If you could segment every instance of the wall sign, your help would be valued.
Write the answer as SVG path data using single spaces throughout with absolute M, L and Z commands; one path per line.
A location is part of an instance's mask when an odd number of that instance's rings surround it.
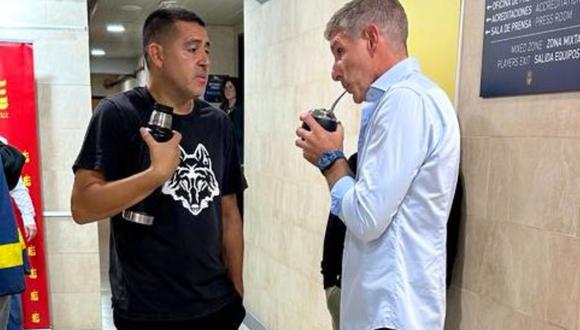
M 221 86 L 223 82 L 228 76 L 226 75 L 217 75 L 211 74 L 208 76 L 208 80 L 204 96 L 204 100 L 211 103 L 217 103 L 222 102 L 220 91 Z
M 580 90 L 580 0 L 486 0 L 485 13 L 483 57 L 480 96 L 489 97 Z

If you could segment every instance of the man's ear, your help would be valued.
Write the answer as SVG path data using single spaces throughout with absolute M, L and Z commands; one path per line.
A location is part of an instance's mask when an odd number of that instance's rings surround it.
M 163 48 L 160 44 L 153 42 L 146 46 L 146 51 L 148 55 L 149 61 L 149 63 L 151 66 L 159 69 L 163 67 L 164 59 Z
M 367 49 L 369 52 L 372 57 L 376 52 L 377 47 L 379 40 L 380 36 L 381 37 L 379 28 L 374 24 L 369 24 L 368 26 L 363 29 L 362 35 L 363 39 L 367 41 Z

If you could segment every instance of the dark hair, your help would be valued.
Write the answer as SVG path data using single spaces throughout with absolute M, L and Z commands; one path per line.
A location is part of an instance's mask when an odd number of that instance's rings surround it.
M 155 10 L 146 18 L 142 31 L 142 40 L 143 51 L 146 61 L 148 61 L 148 56 L 145 48 L 152 42 L 154 38 L 167 33 L 173 26 L 174 22 L 180 21 L 196 23 L 205 28 L 206 24 L 195 12 L 183 8 L 175 7 L 170 8 L 163 8 Z
M 242 102 L 242 92 L 240 89 L 239 82 L 238 84 L 238 79 L 234 77 L 226 77 L 222 82 L 220 88 L 220 96 L 222 101 L 220 105 L 220 109 L 224 110 L 226 109 L 228 105 L 228 101 L 225 96 L 225 86 L 227 82 L 231 82 L 236 92 L 236 104 L 241 104 Z

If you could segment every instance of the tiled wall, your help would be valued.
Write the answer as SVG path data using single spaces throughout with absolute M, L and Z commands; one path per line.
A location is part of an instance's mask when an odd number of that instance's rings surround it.
M 484 330 L 564 329 L 580 330 L 580 184 L 580 117 L 578 92 L 490 99 L 479 98 L 483 27 L 484 0 L 464 1 L 464 21 L 458 96 L 458 110 L 462 131 L 462 169 L 465 179 L 465 215 L 460 241 L 460 254 L 453 285 L 449 293 L 447 329 Z M 262 5 L 255 0 L 245 0 L 246 76 L 246 172 L 250 186 L 246 193 L 245 218 L 246 254 L 245 264 L 246 302 L 249 311 L 269 329 L 330 329 L 330 322 L 326 311 L 319 270 L 323 233 L 328 207 L 327 187 L 318 172 L 304 162 L 293 143 L 298 114 L 311 107 L 328 105 L 340 91 L 340 86 L 330 80 L 331 57 L 322 34 L 325 22 L 346 0 L 325 0 L 308 2 L 297 0 L 271 0 Z M 344 100 L 337 111 L 346 126 L 347 152 L 355 149 L 358 110 L 350 100 Z
M 464 1 L 463 43 L 461 53 L 458 109 L 462 131 L 462 169 L 465 179 L 466 193 L 464 228 L 461 239 L 462 248 L 454 284 L 450 293 L 447 328 L 472 330 L 491 329 L 527 330 L 532 329 L 550 330 L 555 329 L 580 330 L 580 171 L 580 113 L 579 92 L 484 99 L 479 97 L 482 51 L 484 0 Z
M 331 325 L 326 308 L 320 270 L 323 236 L 329 209 L 328 189 L 324 180 L 317 169 L 307 163 L 294 143 L 299 114 L 313 107 L 328 107 L 342 91 L 340 84 L 331 80 L 330 74 L 332 59 L 328 43 L 323 36 L 324 25 L 334 11 L 342 5 L 342 1 L 323 0 L 315 1 L 287 0 L 272 0 L 262 5 L 255 0 L 245 0 L 245 119 L 246 171 L 249 187 L 246 192 L 244 225 L 246 242 L 245 264 L 246 306 L 268 329 L 329 329 Z M 337 114 L 346 127 L 347 153 L 354 151 L 359 112 L 349 96 L 345 96 L 337 108 Z
M 236 47 L 237 41 L 237 36 L 234 26 L 228 26 L 210 25 L 207 27 L 209 36 L 211 43 L 211 49 L 210 58 L 211 62 L 210 67 L 210 73 L 215 74 L 226 74 L 232 76 L 237 76 L 237 60 L 238 56 Z
M 90 114 L 90 88 L 86 0 L 19 0 L 0 4 L 0 40 L 33 41 L 40 149 L 42 164 L 42 184 L 44 209 L 48 211 L 69 210 L 69 201 L 73 178 L 71 166 L 79 149 Z M 50 295 L 53 329 L 99 329 L 101 325 L 100 317 L 100 294 L 97 225 L 80 226 L 74 224 L 70 217 L 54 218 L 44 218 L 50 282 Z

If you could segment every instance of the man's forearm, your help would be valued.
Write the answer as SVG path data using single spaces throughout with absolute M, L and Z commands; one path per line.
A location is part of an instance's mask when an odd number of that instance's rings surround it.
M 107 182 L 101 177 L 95 177 L 96 171 L 80 170 L 75 177 L 75 181 L 71 201 L 71 208 L 74 220 L 80 224 L 87 223 L 112 216 L 119 213 L 144 199 L 162 184 L 161 177 L 149 169 L 127 178 L 111 182 Z
M 330 191 L 333 187 L 343 176 L 354 176 L 350 168 L 346 159 L 338 159 L 331 167 L 324 172 L 324 175 L 328 185 Z

